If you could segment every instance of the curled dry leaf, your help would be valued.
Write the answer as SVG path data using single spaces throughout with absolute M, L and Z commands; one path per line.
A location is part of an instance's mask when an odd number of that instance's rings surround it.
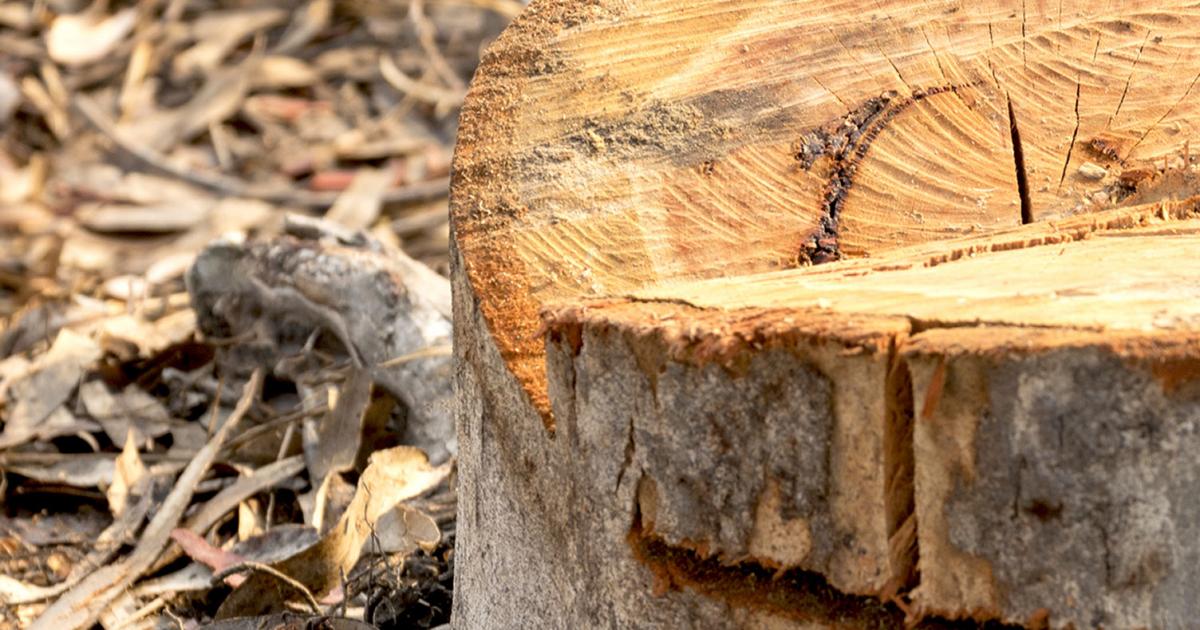
M 375 550 L 371 545 L 388 543 L 379 550 L 411 551 L 421 545 L 435 544 L 440 538 L 438 527 L 430 517 L 402 503 L 439 485 L 450 472 L 450 464 L 431 468 L 424 453 L 412 447 L 398 447 L 374 453 L 360 480 L 353 500 L 337 524 L 314 546 L 272 567 L 298 581 L 318 597 L 339 586 L 341 577 L 352 569 L 364 551 Z M 274 577 L 255 573 L 225 601 L 218 613 L 220 619 L 256 615 L 282 610 L 285 602 L 279 600 L 279 590 Z
M 91 63 L 105 58 L 131 33 L 136 21 L 136 10 L 131 7 L 110 16 L 94 16 L 88 13 L 58 16 L 51 24 L 45 35 L 47 51 L 53 61 L 66 65 L 81 65 Z

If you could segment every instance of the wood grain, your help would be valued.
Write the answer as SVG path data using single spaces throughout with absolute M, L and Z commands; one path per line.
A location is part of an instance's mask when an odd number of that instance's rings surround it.
M 829 2 L 644 0 L 636 2 L 536 2 L 487 53 L 463 112 L 452 204 L 456 240 L 485 316 L 511 368 L 546 417 L 542 351 L 536 335 L 536 312 L 547 301 L 582 296 L 614 295 L 678 280 L 732 276 L 796 267 L 804 261 L 881 256 L 896 247 L 993 231 L 1021 224 L 1093 211 L 1120 199 L 1112 184 L 1122 171 L 1177 157 L 1196 132 L 1200 8 L 1181 2 Z M 1013 137 L 1019 137 L 1028 207 L 1022 207 Z M 1099 182 L 1078 175 L 1085 162 L 1108 170 Z M 886 97 L 885 114 L 863 120 Z

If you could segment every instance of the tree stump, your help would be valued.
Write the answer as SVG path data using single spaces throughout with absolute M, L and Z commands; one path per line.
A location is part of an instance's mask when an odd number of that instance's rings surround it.
M 1183 2 L 830 2 L 763 0 L 535 0 L 484 56 L 463 109 L 452 189 L 460 485 L 455 627 L 862 628 L 994 623 L 1028 627 L 1187 628 L 1200 611 L 1200 276 L 1200 181 L 1188 148 L 1200 118 L 1200 10 Z

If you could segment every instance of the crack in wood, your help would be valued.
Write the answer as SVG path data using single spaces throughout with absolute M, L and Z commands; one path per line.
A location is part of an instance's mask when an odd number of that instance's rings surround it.
M 1111 128 L 1112 123 L 1119 115 L 1128 94 L 1137 66 L 1140 61 L 1146 45 L 1150 38 L 1152 31 L 1148 31 L 1130 68 L 1130 71 L 1125 83 L 1122 93 L 1114 113 L 1110 116 L 1106 125 L 1105 129 Z
M 1081 76 L 1077 81 L 1074 109 L 1076 121 L 1069 148 L 1064 161 L 1058 189 L 1060 192 L 1064 182 L 1071 160 L 1072 156 L 1077 140 L 1081 124 L 1080 110 L 1081 88 Z
M 639 506 L 635 506 L 633 522 L 627 535 L 627 542 L 634 556 L 653 576 L 653 593 L 663 598 L 673 591 L 690 590 L 702 596 L 737 608 L 762 612 L 774 617 L 805 623 L 833 623 L 831 627 L 859 630 L 1019 630 L 1022 626 L 1005 624 L 989 619 L 965 619 L 949 620 L 935 616 L 921 617 L 897 595 L 868 596 L 848 594 L 836 588 L 820 573 L 793 567 L 783 567 L 754 558 L 727 559 L 703 545 L 668 542 L 646 526 Z
M 1200 73 L 1196 73 L 1183 95 L 1161 116 L 1151 125 L 1147 127 L 1145 131 L 1122 158 L 1122 163 L 1132 155 L 1134 150 L 1144 142 L 1151 132 L 1162 124 L 1170 115 L 1174 113 L 1175 109 L 1187 99 L 1200 79 Z
M 893 90 L 867 100 L 834 123 L 805 134 L 794 157 L 805 171 L 811 170 L 818 159 L 828 156 L 832 161 L 832 168 L 827 180 L 819 226 L 814 234 L 802 244 L 797 258 L 802 265 L 831 262 L 841 258 L 838 237 L 840 215 L 858 168 L 876 138 L 899 115 L 918 102 L 940 94 L 955 93 L 971 84 L 941 86 L 915 90 L 909 97 L 901 97 Z
M 908 592 L 918 584 L 919 540 L 917 536 L 915 489 L 915 455 L 913 446 L 915 418 L 913 384 L 908 363 L 899 353 L 901 342 L 894 337 L 889 346 L 889 367 L 884 387 L 886 418 L 883 440 L 884 451 L 885 511 L 887 521 L 888 557 L 892 575 L 884 589 L 884 599 Z
M 1027 22 L 1026 1 L 1022 0 L 1022 11 L 1021 36 L 1023 69 L 1028 69 L 1027 48 Z
M 1028 181 L 1028 176 L 1020 134 L 1019 127 L 1011 97 L 1008 95 L 1008 112 L 1015 167 L 1020 203 L 1021 218 L 1022 224 L 1029 224 L 1033 222 L 1030 192 Z

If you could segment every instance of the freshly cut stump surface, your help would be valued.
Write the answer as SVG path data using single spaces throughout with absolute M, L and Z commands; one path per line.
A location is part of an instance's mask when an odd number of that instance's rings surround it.
M 1028 627 L 1183 628 L 1200 617 L 1200 305 L 1200 180 L 1189 144 L 1200 135 L 1200 7 L 1182 2 L 840 2 L 741 0 L 535 0 L 484 56 L 463 110 L 452 191 L 460 488 L 455 627 L 859 628 L 1001 624 Z

